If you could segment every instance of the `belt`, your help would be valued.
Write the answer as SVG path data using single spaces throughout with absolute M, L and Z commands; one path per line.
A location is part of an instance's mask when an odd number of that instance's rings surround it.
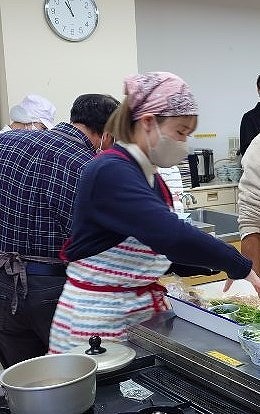
M 26 267 L 26 273 L 27 275 L 31 275 L 38 276 L 36 275 L 43 276 L 67 277 L 66 276 L 66 266 L 63 264 L 51 264 L 35 262 L 27 262 Z
M 61 272 L 65 273 L 64 270 L 64 263 L 59 259 L 36 256 L 25 256 L 21 255 L 17 252 L 0 252 L 0 269 L 3 268 L 8 276 L 12 276 L 14 281 L 14 291 L 11 303 L 11 309 L 13 316 L 16 312 L 18 304 L 17 286 L 19 279 L 22 286 L 24 299 L 27 295 L 28 291 L 27 274 L 40 274 L 40 267 L 42 267 L 42 275 L 48 275 L 52 276 L 56 275 L 54 272 L 55 265 L 59 267 L 58 275 L 61 275 Z
M 149 284 L 144 286 L 130 287 L 119 286 L 105 285 L 95 285 L 91 283 L 83 281 L 78 280 L 70 277 L 68 277 L 68 281 L 74 286 L 84 290 L 102 292 L 135 292 L 138 297 L 148 292 L 151 293 L 154 309 L 157 312 L 161 310 L 160 305 L 160 298 L 156 297 L 156 292 L 167 293 L 167 289 L 163 286 L 155 282 Z

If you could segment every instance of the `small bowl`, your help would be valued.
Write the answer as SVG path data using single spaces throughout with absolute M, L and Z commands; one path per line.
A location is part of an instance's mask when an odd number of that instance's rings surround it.
M 211 312 L 215 314 L 226 318 L 229 319 L 235 320 L 236 319 L 236 315 L 238 312 L 240 308 L 238 305 L 232 304 L 222 304 L 214 306 L 213 306 L 207 309 Z
M 238 335 L 239 341 L 243 350 L 248 354 L 251 360 L 254 364 L 259 366 L 260 364 L 260 323 L 254 323 L 256 324 L 251 324 L 242 326 L 238 331 Z

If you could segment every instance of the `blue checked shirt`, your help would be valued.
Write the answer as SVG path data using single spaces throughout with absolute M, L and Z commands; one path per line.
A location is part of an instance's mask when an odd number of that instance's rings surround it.
M 67 123 L 60 123 L 53 130 L 37 131 L 14 130 L 0 135 L 0 252 L 17 252 L 22 255 L 37 256 L 56 258 L 64 241 L 70 236 L 71 229 L 73 204 L 78 183 L 83 166 L 95 155 L 95 150 L 89 139 L 78 129 Z

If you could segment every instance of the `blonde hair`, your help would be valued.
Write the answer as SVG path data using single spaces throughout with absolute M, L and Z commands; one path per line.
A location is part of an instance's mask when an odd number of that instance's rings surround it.
M 126 96 L 121 105 L 112 113 L 103 129 L 114 137 L 116 141 L 120 140 L 126 143 L 131 143 L 134 131 L 134 126 L 135 122 L 132 119 L 131 111 L 128 104 L 128 99 Z

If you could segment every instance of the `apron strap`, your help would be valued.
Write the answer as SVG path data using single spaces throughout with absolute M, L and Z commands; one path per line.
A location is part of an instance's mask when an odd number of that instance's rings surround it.
M 169 188 L 159 173 L 155 173 L 155 178 L 158 184 L 164 199 L 166 203 L 170 209 L 171 211 L 173 208 L 173 200 L 172 195 Z
M 0 253 L 0 268 L 4 268 L 6 274 L 13 277 L 14 283 L 14 291 L 11 303 L 11 309 L 13 316 L 16 312 L 18 303 L 17 287 L 19 279 L 20 279 L 22 285 L 23 291 L 23 297 L 25 298 L 28 292 L 28 288 L 26 270 L 26 262 L 23 262 L 19 254 L 15 252 L 16 253 Z
M 18 304 L 18 296 L 17 291 L 18 281 L 20 280 L 23 290 L 23 297 L 26 298 L 28 291 L 28 287 L 26 270 L 27 262 L 32 261 L 41 263 L 56 264 L 64 264 L 64 261 L 59 259 L 37 256 L 29 256 L 21 255 L 17 252 L 0 252 L 0 269 L 3 268 L 8 276 L 12 276 L 14 281 L 14 291 L 11 303 L 11 310 L 13 315 L 16 313 Z

